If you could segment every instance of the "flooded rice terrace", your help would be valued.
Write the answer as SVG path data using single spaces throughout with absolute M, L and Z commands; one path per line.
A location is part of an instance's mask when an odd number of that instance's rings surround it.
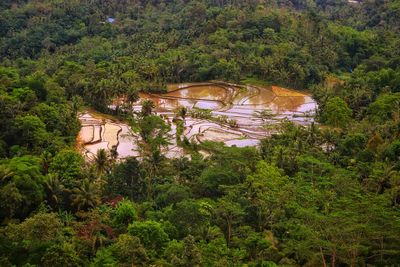
M 223 142 L 228 146 L 236 146 L 241 147 L 258 145 L 259 140 L 268 136 L 275 131 L 273 126 L 285 119 L 301 125 L 308 125 L 313 121 L 317 104 L 309 95 L 299 92 L 275 86 L 268 87 L 246 86 L 223 83 L 193 83 L 189 84 L 176 84 L 168 86 L 168 92 L 164 94 L 140 94 L 140 100 L 131 107 L 136 111 L 140 111 L 142 102 L 147 99 L 152 100 L 155 104 L 154 112 L 162 116 L 171 127 L 169 147 L 164 151 L 169 158 L 184 156 L 184 150 L 176 144 L 176 125 L 172 122 L 176 111 L 181 106 L 186 107 L 189 111 L 185 121 L 184 135 L 191 141 L 198 143 L 209 141 Z M 138 156 L 139 154 L 136 143 L 138 137 L 126 123 L 118 122 L 87 112 L 80 115 L 82 127 L 78 137 L 78 143 L 88 158 L 92 158 L 99 148 L 110 150 L 115 147 L 121 160 L 129 156 Z M 211 118 L 206 118 L 197 114 L 204 109 L 211 113 Z

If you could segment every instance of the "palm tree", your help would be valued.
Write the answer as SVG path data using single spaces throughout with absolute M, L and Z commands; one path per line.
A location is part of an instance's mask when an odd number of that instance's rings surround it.
M 141 113 L 143 117 L 148 116 L 152 114 L 152 111 L 154 107 L 155 109 L 155 105 L 153 101 L 149 100 L 144 100 L 142 103 L 142 108 Z
M 56 209 L 63 201 L 63 197 L 66 191 L 65 187 L 64 186 L 57 176 L 53 175 L 49 175 L 49 177 L 45 184 L 46 186 L 46 190 L 48 198 L 49 204 L 53 209 Z
M 96 231 L 91 237 L 92 248 L 92 252 L 95 253 L 97 249 L 103 247 L 105 243 L 106 243 L 108 239 L 102 232 L 103 231 Z
M 78 210 L 84 210 L 96 207 L 100 202 L 100 197 L 98 193 L 98 189 L 96 184 L 92 183 L 87 179 L 84 179 L 81 184 L 81 185 L 73 189 L 72 192 L 71 198 L 73 206 L 77 207 Z
M 314 145 L 318 140 L 319 135 L 320 133 L 318 128 L 313 121 L 310 126 L 308 128 L 308 135 L 307 140 L 310 145 Z
M 139 149 L 140 155 L 143 160 L 143 163 L 147 172 L 147 195 L 150 200 L 151 197 L 152 185 L 153 179 L 161 162 L 165 158 L 162 152 L 162 148 L 167 148 L 170 143 L 169 140 L 170 136 L 168 133 L 171 129 L 160 116 L 145 116 L 140 118 L 137 125 L 140 137 L 135 141 Z
M 59 210 L 57 214 L 58 214 L 58 216 L 64 224 L 64 225 L 68 226 L 72 225 L 71 224 L 75 219 L 73 213 L 71 211 L 67 211 Z
M 74 95 L 71 99 L 73 112 L 76 116 L 80 108 L 83 104 L 83 101 L 81 97 L 79 96 Z
M 111 82 L 106 79 L 102 79 L 94 86 L 93 90 L 91 90 L 90 96 L 93 104 L 97 105 L 100 107 L 104 108 L 106 105 L 110 95 L 110 83 Z
M 130 106 L 131 108 L 133 104 L 133 103 L 137 101 L 139 99 L 138 90 L 136 88 L 132 87 L 130 87 L 126 93 L 126 99 L 128 103 Z
M 182 172 L 186 169 L 187 169 L 189 165 L 189 161 L 187 157 L 181 157 L 173 160 L 172 163 L 174 167 L 175 171 L 176 169 L 177 180 L 179 184 L 184 184 L 185 182 L 185 177 L 182 177 Z
M 46 151 L 43 154 L 42 152 L 41 160 L 42 158 L 42 162 L 44 173 L 46 174 L 48 173 L 48 169 L 51 161 L 52 160 L 52 156 L 50 152 Z
M 372 175 L 367 179 L 367 182 L 370 186 L 377 194 L 381 194 L 387 189 L 391 188 L 391 180 L 396 177 L 399 173 L 395 170 L 395 166 L 383 163 L 381 164 L 377 164 L 374 166 Z
M 162 152 L 158 149 L 154 149 L 156 150 L 151 151 L 149 156 L 144 160 L 144 166 L 147 171 L 146 179 L 147 194 L 147 198 L 149 201 L 152 200 L 153 186 L 154 178 L 156 175 L 158 171 L 159 166 L 163 163 L 161 162 L 166 158 L 160 153 Z
M 109 156 L 106 150 L 104 149 L 99 149 L 96 154 L 94 158 L 95 168 L 98 175 L 101 176 L 105 174 L 110 164 Z
M 335 145 L 336 141 L 336 135 L 334 131 L 332 129 L 328 128 L 326 129 L 325 129 L 321 132 L 321 136 L 322 140 L 325 144 L 326 146 L 326 150 L 327 152 L 331 152 L 333 149 Z
M 176 113 L 177 117 L 181 117 L 185 125 L 185 119 L 188 111 L 186 107 L 185 106 L 181 106 L 177 109 Z
M 118 152 L 117 148 L 119 148 L 115 145 L 113 145 L 110 151 L 110 156 L 112 163 L 115 163 L 118 158 L 119 153 Z

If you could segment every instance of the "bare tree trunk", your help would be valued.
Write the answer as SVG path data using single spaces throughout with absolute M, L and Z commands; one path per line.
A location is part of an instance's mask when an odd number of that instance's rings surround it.
M 323 266 L 326 267 L 327 267 L 326 261 L 323 253 L 322 247 L 320 247 L 320 251 L 323 263 Z
M 353 250 L 355 251 L 352 251 L 351 256 L 351 267 L 355 267 L 356 265 L 357 254 L 357 250 Z
M 150 201 L 152 200 L 152 174 L 150 174 L 146 177 L 147 179 L 146 178 L 147 186 L 147 191 L 146 189 L 147 193 L 147 200 Z
M 227 220 L 228 234 L 228 247 L 230 244 L 231 239 L 232 225 L 231 220 L 228 216 Z
M 331 263 L 331 267 L 335 267 L 336 261 L 336 249 L 334 249 L 332 254 Z

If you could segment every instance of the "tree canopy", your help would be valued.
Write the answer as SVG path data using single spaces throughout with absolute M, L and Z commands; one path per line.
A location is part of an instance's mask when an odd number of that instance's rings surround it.
M 400 0 L 393 1 L 225 0 L 125 0 L 117 1 L 95 0 L 1 0 L 0 5 L 0 266 L 310 266 L 397 266 L 400 262 L 400 24 Z M 262 139 L 258 147 L 228 147 L 216 142 L 194 143 L 183 135 L 189 114 L 197 112 L 202 116 L 212 116 L 211 111 L 181 107 L 176 110 L 176 124 L 171 124 L 156 113 L 154 101 L 144 101 L 141 111 L 131 108 L 142 94 L 166 93 L 169 83 L 205 82 L 210 80 L 243 83 L 277 85 L 304 91 L 319 103 L 315 123 L 305 126 L 287 122 L 274 125 L 276 131 Z M 94 110 L 130 124 L 137 138 L 138 156 L 117 160 L 117 151 L 100 150 L 92 159 L 77 149 L 80 111 Z M 174 126 L 177 133 L 176 143 L 185 150 L 185 158 L 167 158 L 168 134 Z M 266 123 L 273 119 L 271 111 L 263 110 L 256 115 Z

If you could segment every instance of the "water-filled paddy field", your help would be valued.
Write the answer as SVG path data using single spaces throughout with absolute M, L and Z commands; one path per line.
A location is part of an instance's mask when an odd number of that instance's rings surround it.
M 184 135 L 190 140 L 199 143 L 209 140 L 224 143 L 228 146 L 257 146 L 260 139 L 267 137 L 274 132 L 274 126 L 285 118 L 297 124 L 305 126 L 313 122 L 317 104 L 310 96 L 304 93 L 275 86 L 267 87 L 262 87 L 246 85 L 237 85 L 225 83 L 193 83 L 189 84 L 174 84 L 168 86 L 168 92 L 164 94 L 140 94 L 140 100 L 132 105 L 132 109 L 140 112 L 142 102 L 147 99 L 152 100 L 156 106 L 154 112 L 164 117 L 167 123 L 171 125 L 171 145 L 165 151 L 168 157 L 178 157 L 183 155 L 183 149 L 176 144 L 175 136 L 176 128 L 173 122 L 177 108 L 184 105 L 189 110 L 206 109 L 211 111 L 212 119 L 206 119 L 195 115 L 190 112 L 185 121 Z M 110 149 L 115 146 L 120 158 L 125 158 L 129 156 L 135 156 L 139 154 L 135 142 L 138 137 L 127 124 L 119 122 L 86 112 L 80 115 L 80 119 L 82 126 L 78 139 L 78 143 L 88 158 L 92 157 L 99 148 Z

